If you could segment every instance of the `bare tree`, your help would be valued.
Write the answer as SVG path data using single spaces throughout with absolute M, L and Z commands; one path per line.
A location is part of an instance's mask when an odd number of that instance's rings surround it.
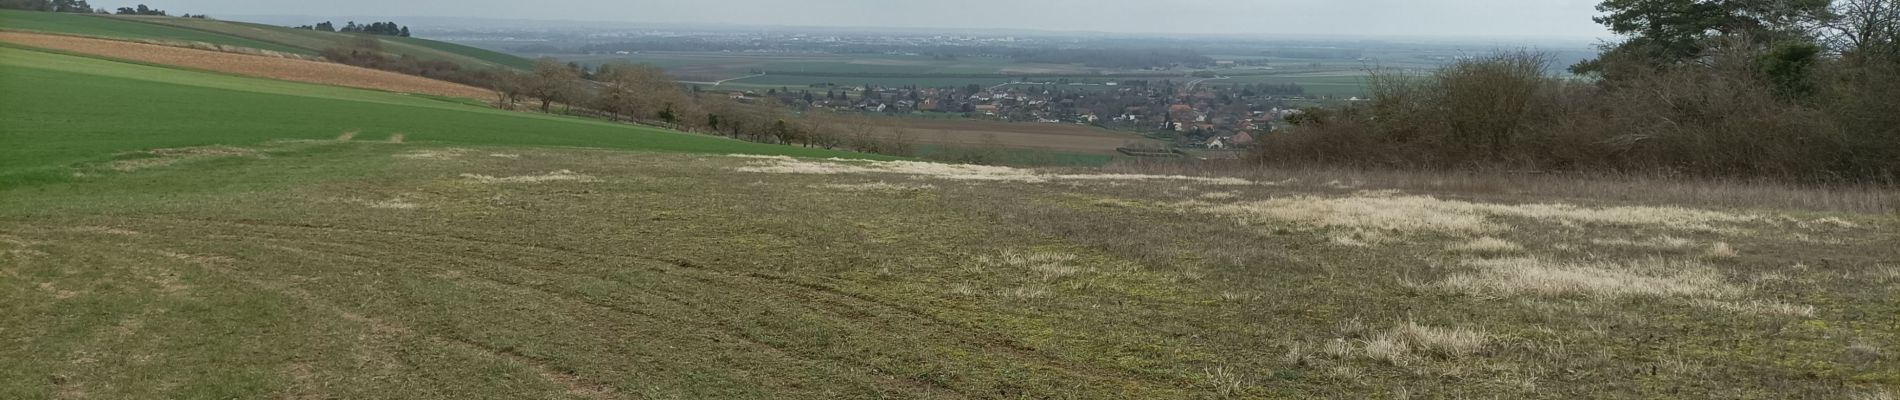
M 579 72 L 551 58 L 543 58 L 536 61 L 532 74 L 527 76 L 523 85 L 527 95 L 539 99 L 542 112 L 550 113 L 552 103 L 572 103 L 579 97 L 582 90 Z
M 1835 50 L 1852 58 L 1863 60 L 1880 59 L 1893 59 L 1900 55 L 1900 3 L 1893 0 L 1836 0 L 1834 4 L 1834 18 L 1824 31 L 1826 37 Z

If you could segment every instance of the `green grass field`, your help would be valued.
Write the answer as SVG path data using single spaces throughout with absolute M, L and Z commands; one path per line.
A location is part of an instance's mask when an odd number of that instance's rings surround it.
M 501 144 L 590 147 L 679 151 L 822 155 L 842 155 L 838 153 L 748 143 L 588 120 L 503 111 L 424 97 L 185 71 L 0 47 L 0 108 L 7 112 L 4 140 L 8 147 L 8 156 L 0 159 L 0 185 L 18 184 L 27 180 L 62 179 L 61 167 L 141 149 L 210 145 L 247 145 L 282 139 L 330 139 L 346 131 L 361 131 L 365 138 L 404 134 L 409 141 L 467 144 Z
M 532 61 L 518 57 L 476 48 L 415 38 L 388 37 L 302 30 L 259 24 L 206 19 L 142 16 L 111 16 L 0 10 L 0 28 L 113 38 L 171 41 L 200 42 L 267 50 L 304 55 L 315 55 L 324 49 L 339 46 L 354 38 L 369 37 L 380 41 L 385 52 L 400 55 L 412 55 L 423 59 L 448 61 L 472 67 L 505 66 L 524 69 L 532 66 Z

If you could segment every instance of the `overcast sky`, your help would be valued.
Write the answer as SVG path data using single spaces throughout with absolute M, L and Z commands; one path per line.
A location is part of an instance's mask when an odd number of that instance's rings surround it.
M 1277 34 L 1298 33 L 1332 35 L 1594 38 L 1608 34 L 1591 20 L 1597 0 L 711 0 L 155 0 L 149 1 L 175 13 L 208 13 L 214 15 L 409 16 L 482 17 L 561 20 L 652 22 L 710 22 L 752 25 L 937 28 L 987 28 L 1144 33 Z M 117 6 L 122 1 L 94 1 L 95 5 Z

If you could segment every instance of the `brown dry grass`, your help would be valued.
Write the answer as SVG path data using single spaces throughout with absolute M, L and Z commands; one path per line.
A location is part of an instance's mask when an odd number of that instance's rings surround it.
M 1407 193 L 1453 195 L 1460 198 L 1484 200 L 1522 201 L 1574 200 L 1587 204 L 1663 204 L 1686 207 L 1777 209 L 1871 213 L 1900 212 L 1900 192 L 1888 187 L 1816 187 L 1776 183 L 1590 174 L 1519 174 L 1500 171 L 1482 172 L 1449 172 L 1425 170 L 1369 169 L 1325 167 L 1297 168 L 1263 166 L 1238 160 L 1189 161 L 1136 159 L 1119 161 L 1106 166 L 1106 171 L 1128 173 L 1236 177 L 1261 182 L 1278 182 L 1287 187 L 1344 189 L 1371 187 L 1401 190 Z M 1326 183 L 1340 183 L 1331 188 Z
M 16 32 L 0 32 L 0 41 L 35 47 L 136 61 L 257 77 L 309 83 L 401 92 L 479 99 L 486 99 L 491 92 L 480 88 L 414 76 L 331 63 L 298 59 L 232 53 L 130 42 L 69 36 Z

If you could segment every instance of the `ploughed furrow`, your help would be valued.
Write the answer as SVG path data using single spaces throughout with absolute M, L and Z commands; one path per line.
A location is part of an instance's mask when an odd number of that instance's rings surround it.
M 524 290 L 555 304 L 578 324 L 609 327 L 600 335 L 614 337 L 623 331 L 638 332 L 677 346 L 741 347 L 771 357 L 752 361 L 755 367 L 780 376 L 772 381 L 804 381 L 814 375 L 846 373 L 865 378 L 858 382 L 917 395 L 965 397 L 1022 390 L 1017 374 L 1035 374 L 1046 390 L 1072 386 L 1119 387 L 1144 380 L 1125 371 L 1065 361 L 1003 335 L 944 320 L 896 302 L 851 292 L 836 285 L 760 273 L 726 270 L 681 259 L 589 252 L 457 236 L 382 230 L 235 221 L 140 219 L 172 229 L 344 257 L 356 264 L 382 264 L 372 270 L 396 270 L 433 277 L 472 278 L 488 285 Z M 608 343 L 606 353 L 625 351 L 634 360 L 641 349 Z M 612 370 L 626 366 L 576 365 L 572 370 Z M 981 377 L 944 371 L 1001 371 Z M 1173 382 L 1146 382 L 1141 385 L 1173 386 Z

